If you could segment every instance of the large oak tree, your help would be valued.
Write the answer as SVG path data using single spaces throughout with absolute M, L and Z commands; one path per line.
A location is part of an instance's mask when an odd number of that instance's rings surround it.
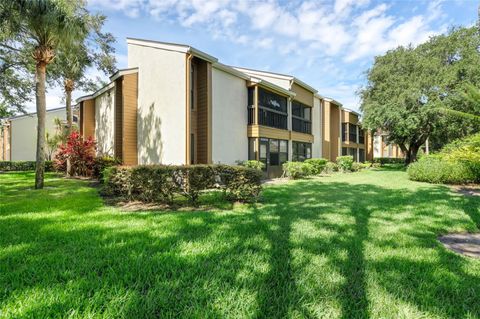
M 361 108 L 364 114 L 363 124 L 370 129 L 380 129 L 388 133 L 388 142 L 398 144 L 406 156 L 406 163 L 414 162 L 421 146 L 429 139 L 438 147 L 451 140 L 469 134 L 478 129 L 478 121 L 459 114 L 475 112 L 470 104 L 465 102 L 465 88 L 469 85 L 480 86 L 480 80 L 480 40 L 478 28 L 453 28 L 447 34 L 433 37 L 427 42 L 416 47 L 400 47 L 376 58 L 374 64 L 367 74 L 368 84 L 360 91 L 361 101 Z

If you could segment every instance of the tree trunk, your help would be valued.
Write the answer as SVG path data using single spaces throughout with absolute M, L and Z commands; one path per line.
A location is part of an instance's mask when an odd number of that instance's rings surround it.
M 36 99 L 37 121 L 38 119 L 37 128 L 37 137 L 36 160 L 35 189 L 42 189 L 44 185 L 45 156 L 45 128 L 46 106 L 45 86 L 46 78 L 46 63 L 42 62 L 38 62 L 36 65 Z
M 67 127 L 67 140 L 70 135 L 72 131 L 73 122 L 73 118 L 71 102 L 71 96 L 73 88 L 73 81 L 69 79 L 66 79 L 65 82 L 66 104 Z M 72 172 L 70 158 L 67 157 L 66 166 L 66 172 L 67 176 L 71 176 Z
M 66 96 L 66 106 L 67 126 L 67 132 L 69 136 L 70 134 L 72 129 L 73 123 L 73 118 L 71 102 L 71 98 L 72 92 L 74 88 L 74 81 L 70 79 L 65 79 L 64 83 L 64 87 Z

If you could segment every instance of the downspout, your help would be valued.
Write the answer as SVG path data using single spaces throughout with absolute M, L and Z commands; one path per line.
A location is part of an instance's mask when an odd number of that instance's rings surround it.
M 186 123 L 186 150 L 185 155 L 186 153 L 185 163 L 186 165 L 190 164 L 190 160 L 191 156 L 190 151 L 190 116 L 191 118 L 190 109 L 191 111 L 190 104 L 191 100 L 190 99 L 190 80 L 191 62 L 193 55 L 189 53 L 187 53 L 186 64 Z

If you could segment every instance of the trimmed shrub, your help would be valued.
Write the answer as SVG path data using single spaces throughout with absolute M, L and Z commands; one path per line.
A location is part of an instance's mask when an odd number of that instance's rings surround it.
M 361 163 L 355 162 L 353 162 L 351 167 L 351 171 L 354 172 L 356 172 L 364 168 Z
M 31 171 L 35 170 L 36 166 L 36 162 L 34 161 L 0 161 L 0 171 Z M 53 171 L 53 166 L 52 161 L 45 161 L 45 172 L 49 172 Z
M 255 160 L 249 160 L 245 161 L 240 161 L 238 164 L 241 166 L 258 170 L 262 170 L 265 168 L 265 164 L 263 162 Z
M 155 202 L 171 204 L 176 195 L 180 195 L 188 199 L 191 204 L 196 204 L 202 192 L 210 189 L 219 188 L 223 189 L 228 199 L 235 201 L 255 201 L 260 193 L 262 172 L 254 169 L 239 166 L 219 165 L 168 166 L 162 165 L 141 165 L 134 167 L 109 167 L 104 172 L 104 191 L 106 195 L 145 202 Z
M 298 179 L 306 177 L 312 175 L 314 170 L 313 165 L 305 162 L 285 162 L 282 166 L 285 175 L 290 178 L 293 179 Z
M 403 164 L 405 163 L 405 159 L 403 158 L 393 158 L 382 157 L 378 158 L 374 158 L 371 162 L 375 163 L 379 164 L 379 166 L 382 166 L 386 164 Z
M 310 164 L 312 167 L 312 174 L 315 175 L 320 175 L 323 171 L 328 161 L 328 160 L 321 158 L 312 158 L 304 161 L 304 163 Z
M 468 167 L 463 162 L 452 162 L 444 160 L 441 156 L 429 155 L 431 156 L 425 156 L 416 162 L 409 165 L 407 172 L 411 180 L 433 183 L 460 184 L 476 181 L 476 177 Z
M 197 202 L 199 195 L 202 190 L 210 189 L 214 188 L 216 180 L 216 173 L 213 166 L 205 165 L 191 165 L 186 168 L 184 167 L 177 167 L 173 168 L 173 181 L 178 190 L 192 203 Z
M 327 174 L 331 174 L 339 171 L 339 168 L 337 164 L 333 162 L 327 162 L 323 171 L 323 173 Z
M 263 174 L 259 169 L 245 168 L 240 166 L 218 165 L 215 167 L 217 180 L 223 184 L 227 199 L 234 201 L 251 202 L 256 201 L 260 194 L 262 188 L 261 182 Z
M 419 159 L 418 162 L 411 164 L 407 170 L 411 180 L 423 181 L 433 183 L 459 184 L 475 182 L 480 182 L 480 134 L 476 134 L 466 138 L 458 140 L 446 145 L 439 153 L 432 155 L 426 155 Z
M 338 166 L 340 171 L 345 172 L 350 171 L 352 170 L 353 160 L 353 156 L 340 156 L 336 158 L 336 162 Z
M 103 179 L 103 173 L 106 168 L 120 164 L 120 160 L 110 156 L 101 156 L 94 158 L 93 170 L 92 171 L 92 176 L 101 180 Z

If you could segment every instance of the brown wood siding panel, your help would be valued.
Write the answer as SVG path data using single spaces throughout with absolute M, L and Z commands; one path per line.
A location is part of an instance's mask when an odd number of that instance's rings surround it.
M 330 159 L 330 103 L 326 101 L 322 101 L 323 105 L 322 110 L 322 156 L 323 158 Z
M 137 130 L 138 86 L 138 73 L 134 73 L 123 76 L 123 83 L 122 98 L 123 102 L 122 123 L 123 130 L 122 134 L 123 136 L 122 143 L 123 165 L 138 165 L 137 136 Z
M 312 143 L 314 142 L 314 136 L 310 134 L 306 134 L 292 131 L 290 133 L 290 138 L 291 140 L 299 142 Z
M 372 138 L 373 133 L 368 130 L 365 130 L 366 144 L 366 160 L 370 161 L 373 160 L 373 136 Z
M 115 157 L 119 159 L 123 162 L 123 141 L 122 143 L 123 137 L 123 93 L 122 95 L 123 89 L 123 76 L 115 81 L 115 101 L 114 106 L 115 110 L 114 121 L 115 121 L 114 126 L 114 153 Z
M 83 103 L 83 136 L 86 138 L 90 137 L 95 138 L 95 103 L 94 99 L 88 99 L 90 100 L 85 100 Z
M 83 108 L 84 110 L 83 104 L 83 100 L 81 103 L 80 101 L 79 114 L 79 125 L 80 135 L 83 136 Z
M 196 162 L 200 164 L 208 164 L 209 132 L 208 134 L 209 126 L 209 73 L 208 75 L 209 70 L 208 63 L 200 59 L 197 63 L 197 91 L 196 98 L 197 96 L 196 133 Z
M 309 91 L 295 83 L 293 83 L 292 87 L 292 91 L 296 93 L 296 95 L 294 99 L 302 103 L 312 107 L 314 106 L 314 93 Z
M 340 131 L 340 109 L 337 105 L 331 104 L 330 117 L 331 120 L 330 125 L 330 160 L 334 162 L 339 155 L 338 152 L 339 145 Z
M 247 133 L 248 137 L 261 137 L 278 139 L 289 140 L 290 138 L 290 132 L 287 130 L 283 130 L 264 126 L 258 125 L 249 125 L 247 129 Z

